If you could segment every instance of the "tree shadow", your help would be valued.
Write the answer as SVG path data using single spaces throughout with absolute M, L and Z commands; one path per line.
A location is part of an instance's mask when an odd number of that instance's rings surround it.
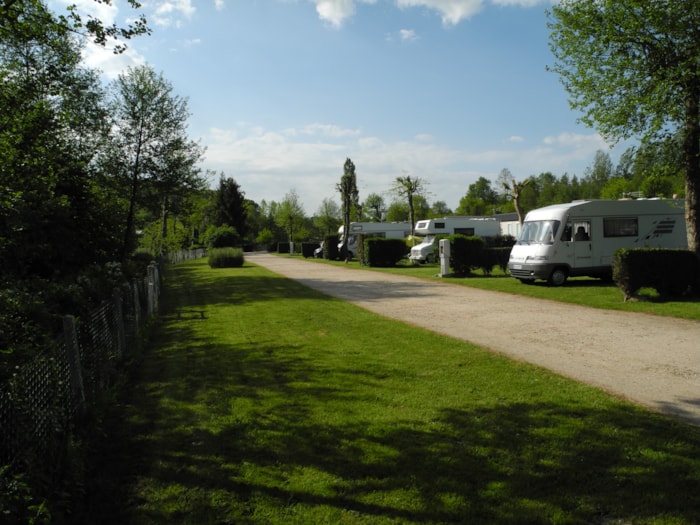
M 131 379 L 121 391 L 116 408 L 102 424 L 106 437 L 93 456 L 93 480 L 86 510 L 92 523 L 268 523 L 264 513 L 272 508 L 292 513 L 315 507 L 354 523 L 433 523 L 508 524 L 653 522 L 670 516 L 679 523 L 700 523 L 700 434 L 696 429 L 621 403 L 606 407 L 506 399 L 456 408 L 433 398 L 434 412 L 427 418 L 401 416 L 398 408 L 387 406 L 388 420 L 379 423 L 360 411 L 352 417 L 333 418 L 332 409 L 340 403 L 381 403 L 373 393 L 393 370 L 357 368 L 349 361 L 332 371 L 298 348 L 274 338 L 217 346 L 189 323 L 166 317 L 155 327 L 160 345 L 133 366 Z M 245 275 L 245 268 L 233 277 L 217 277 L 205 282 L 183 269 L 170 287 L 164 309 L 204 304 L 277 300 L 281 294 L 319 299 L 319 294 L 282 278 Z M 143 480 L 164 490 L 155 497 L 143 492 Z M 327 417 L 319 417 L 319 406 L 328 408 Z M 390 293 L 409 293 L 407 288 Z
M 94 523 L 170 522 L 266 523 L 255 516 L 261 505 L 280 509 L 322 507 L 341 514 L 351 512 L 360 523 L 550 523 L 652 522 L 667 514 L 685 523 L 700 523 L 700 463 L 697 457 L 700 435 L 680 424 L 621 404 L 611 409 L 567 408 L 551 403 L 505 402 L 487 407 L 439 408 L 431 420 L 395 418 L 390 425 L 377 425 L 360 415 L 349 422 L 319 422 L 316 403 L 365 399 L 368 389 L 384 379 L 384 372 L 348 368 L 340 372 L 349 378 L 328 385 L 322 368 L 272 340 L 254 347 L 243 344 L 219 348 L 195 344 L 175 355 L 153 359 L 141 371 L 118 416 L 120 435 L 114 458 L 104 457 L 106 471 L 118 467 L 110 495 L 109 513 Z M 158 504 L 134 498 L 134 481 L 144 475 L 156 486 L 180 487 L 164 496 L 173 500 Z M 332 481 L 322 489 L 293 482 L 301 470 Z M 178 505 L 185 492 L 188 500 L 181 515 L 157 510 Z M 410 495 L 411 505 L 390 495 Z M 227 503 L 222 507 L 214 502 L 213 493 Z M 187 408 L 195 399 L 203 411 Z M 206 422 L 216 416 L 218 429 Z

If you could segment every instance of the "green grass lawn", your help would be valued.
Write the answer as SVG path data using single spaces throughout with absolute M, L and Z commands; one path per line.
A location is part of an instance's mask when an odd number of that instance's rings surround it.
M 530 365 L 514 362 L 468 344 L 383 318 L 321 294 L 248 263 L 241 268 L 210 270 L 204 259 L 172 266 L 167 273 L 161 313 L 147 351 L 132 368 L 133 377 L 120 394 L 120 406 L 103 421 L 106 434 L 90 492 L 95 523 L 164 524 L 529 524 L 627 523 L 700 524 L 700 431 Z
M 347 263 L 340 261 L 330 261 L 319 259 L 308 259 L 309 262 L 342 266 L 352 269 L 361 269 L 398 274 L 436 280 L 441 279 L 455 284 L 525 296 L 584 305 L 596 308 L 661 315 L 696 320 L 700 320 L 700 301 L 698 297 L 683 299 L 661 300 L 656 292 L 650 289 L 641 289 L 638 295 L 638 300 L 625 302 L 624 295 L 614 283 L 588 277 L 570 278 L 564 287 L 549 287 L 543 280 L 532 284 L 525 284 L 495 268 L 491 275 L 485 276 L 481 270 L 474 271 L 471 275 L 458 277 L 452 276 L 440 277 L 440 263 L 414 265 L 406 260 L 400 262 L 395 268 L 372 268 L 361 266 L 355 259 Z M 280 257 L 289 257 L 287 254 Z

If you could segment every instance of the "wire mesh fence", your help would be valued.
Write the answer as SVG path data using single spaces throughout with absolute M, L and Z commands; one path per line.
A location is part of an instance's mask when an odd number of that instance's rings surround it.
M 80 423 L 81 418 L 113 384 L 121 362 L 127 357 L 140 351 L 141 337 L 144 323 L 158 311 L 158 301 L 161 290 L 161 272 L 159 264 L 151 263 L 145 277 L 133 280 L 128 286 L 114 290 L 113 296 L 78 322 L 73 316 L 64 316 L 63 330 L 54 347 L 43 352 L 31 362 L 19 368 L 8 382 L 0 387 L 0 464 L 23 467 L 43 461 L 47 454 L 61 443 L 67 434 Z M 177 260 L 187 260 L 188 256 L 178 255 Z

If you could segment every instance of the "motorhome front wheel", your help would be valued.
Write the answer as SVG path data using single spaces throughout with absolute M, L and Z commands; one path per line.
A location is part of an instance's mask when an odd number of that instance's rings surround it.
M 568 278 L 568 274 L 566 270 L 562 268 L 555 268 L 550 275 L 548 280 L 548 284 L 555 286 L 561 286 L 565 284 Z

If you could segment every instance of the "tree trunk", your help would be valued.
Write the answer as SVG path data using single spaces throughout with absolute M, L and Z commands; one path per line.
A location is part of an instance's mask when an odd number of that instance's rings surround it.
M 132 174 L 131 189 L 131 193 L 129 201 L 129 207 L 123 240 L 123 244 L 121 252 L 121 258 L 122 262 L 126 261 L 127 256 L 131 247 L 132 233 L 134 229 L 135 218 L 136 202 L 138 187 L 138 173 L 135 168 Z
M 163 251 L 163 247 L 168 236 L 167 226 L 167 222 L 169 213 L 168 206 L 168 199 L 165 195 L 162 202 L 161 231 L 161 237 L 159 249 L 159 254 L 162 254 Z
M 524 219 L 522 211 L 520 206 L 519 199 L 519 195 L 514 195 L 513 198 L 514 209 L 515 209 L 518 219 L 519 224 L 522 226 Z
M 700 218 L 700 110 L 699 102 L 700 96 L 695 96 L 696 92 L 700 92 L 700 86 L 695 90 L 689 90 L 689 95 L 686 100 L 686 114 L 684 147 L 685 167 L 685 211 L 688 245 L 689 250 L 695 252 L 700 258 L 700 230 L 697 223 Z

